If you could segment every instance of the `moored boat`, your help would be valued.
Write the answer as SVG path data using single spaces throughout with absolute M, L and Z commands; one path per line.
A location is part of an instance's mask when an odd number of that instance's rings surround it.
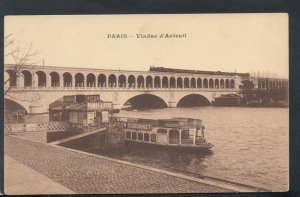
M 204 131 L 205 127 L 200 119 L 182 118 L 177 117 L 169 119 L 161 119 L 157 120 L 151 119 L 127 118 L 119 117 L 115 117 L 114 123 L 114 127 L 121 128 L 125 133 L 125 141 L 129 143 L 136 143 L 159 146 L 163 147 L 174 148 L 185 150 L 208 150 L 214 146 L 206 140 L 204 135 Z

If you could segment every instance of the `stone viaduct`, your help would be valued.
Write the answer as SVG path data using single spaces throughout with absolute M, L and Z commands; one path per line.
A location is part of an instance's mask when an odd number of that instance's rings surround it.
M 47 112 L 49 104 L 65 95 L 80 94 L 100 94 L 101 99 L 107 101 L 112 101 L 115 108 L 120 109 L 129 100 L 138 96 L 142 99 L 144 95 L 151 95 L 163 101 L 167 107 L 177 107 L 182 100 L 187 97 L 199 96 L 211 103 L 214 99 L 222 94 L 237 93 L 239 92 L 243 80 L 249 80 L 249 73 L 238 73 L 202 71 L 183 70 L 158 67 L 151 67 L 149 71 L 111 70 L 83 68 L 74 68 L 47 66 L 23 66 L 18 73 L 14 72 L 14 65 L 4 65 L 4 80 L 10 80 L 5 85 L 5 89 L 10 89 L 8 93 L 4 96 L 6 101 L 12 101 L 19 104 L 29 113 L 38 113 Z

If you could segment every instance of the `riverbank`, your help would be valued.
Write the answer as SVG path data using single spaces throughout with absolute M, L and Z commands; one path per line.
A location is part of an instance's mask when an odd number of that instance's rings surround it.
M 55 182 L 49 178 L 34 170 L 28 167 L 6 155 L 4 155 L 4 164 L 5 162 L 4 171 L 4 176 L 5 194 L 10 195 L 19 195 L 42 194 L 40 193 L 49 194 L 74 194 L 74 192 L 58 183 Z
M 117 194 L 126 193 L 201 193 L 236 192 L 234 185 L 231 189 L 222 188 L 222 185 L 216 186 L 206 183 L 191 177 L 190 179 L 185 176 L 173 173 L 166 173 L 162 170 L 152 170 L 152 168 L 142 168 L 135 164 L 131 165 L 130 162 L 119 162 L 116 160 L 81 152 L 61 147 L 53 146 L 40 142 L 36 142 L 26 139 L 13 136 L 5 136 L 4 142 L 5 146 L 5 155 L 28 167 L 73 191 L 79 194 L 98 194 L 113 193 Z M 27 193 L 25 189 L 24 194 Z

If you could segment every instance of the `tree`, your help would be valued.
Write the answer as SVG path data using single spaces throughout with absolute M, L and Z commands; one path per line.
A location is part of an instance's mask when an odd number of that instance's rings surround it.
M 32 61 L 33 57 L 34 57 L 39 54 L 39 51 L 33 49 L 33 45 L 32 43 L 22 48 L 19 44 L 15 45 L 15 40 L 12 36 L 12 34 L 10 34 L 4 37 L 4 57 L 9 59 L 13 61 L 12 66 L 11 72 L 9 78 L 4 80 L 4 87 L 5 87 L 4 91 L 4 95 L 7 95 L 11 89 L 10 82 L 11 78 L 10 77 L 13 76 L 17 79 L 17 78 L 22 77 L 21 73 L 20 73 L 23 67 L 25 66 L 30 69 L 34 67 L 34 63 Z

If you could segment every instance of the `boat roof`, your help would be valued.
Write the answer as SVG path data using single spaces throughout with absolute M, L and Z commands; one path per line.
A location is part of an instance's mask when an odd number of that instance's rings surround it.
M 170 119 L 174 120 L 183 121 L 201 121 L 202 123 L 202 120 L 200 119 L 189 118 L 181 117 L 173 117 Z

